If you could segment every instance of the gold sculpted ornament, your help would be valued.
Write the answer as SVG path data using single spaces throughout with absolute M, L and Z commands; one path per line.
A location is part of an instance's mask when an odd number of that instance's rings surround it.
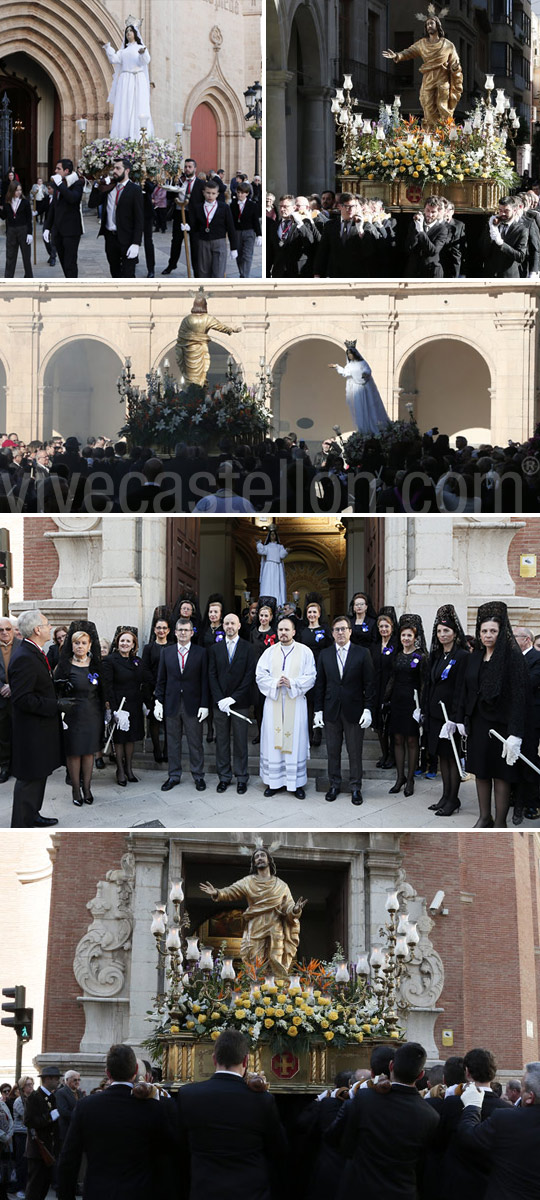
M 262 847 L 257 847 L 251 858 L 251 873 L 225 889 L 217 889 L 210 883 L 200 883 L 200 888 L 216 902 L 247 900 L 247 907 L 243 914 L 243 934 L 240 952 L 243 962 L 254 965 L 259 959 L 276 978 L 286 978 L 297 953 L 300 931 L 300 917 L 306 900 L 301 897 L 295 902 L 287 885 L 277 877 L 275 863 L 269 851 Z
M 241 331 L 241 327 L 230 327 L 214 317 L 208 315 L 206 299 L 201 288 L 193 303 L 191 313 L 183 319 L 179 327 L 175 352 L 178 366 L 186 384 L 195 383 L 204 388 L 210 366 L 209 335 L 212 330 L 230 335 Z
M 429 4 L 427 17 L 420 13 L 417 14 L 418 19 L 424 20 L 424 37 L 399 53 L 389 50 L 383 52 L 383 57 L 390 59 L 397 63 L 415 58 L 421 58 L 422 85 L 420 92 L 420 101 L 424 115 L 423 127 L 429 129 L 452 118 L 463 91 L 463 74 L 458 54 L 454 44 L 445 38 L 440 17 L 446 15 L 448 9 L 442 9 L 437 17 L 434 4 Z

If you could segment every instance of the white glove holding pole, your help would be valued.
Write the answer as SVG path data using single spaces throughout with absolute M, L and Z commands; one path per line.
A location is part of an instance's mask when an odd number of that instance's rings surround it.
M 63 181 L 63 177 L 62 176 L 58 174 L 54 174 L 52 177 L 53 182 L 55 183 L 57 187 L 59 187 Z
M 160 701 L 156 700 L 154 706 L 154 716 L 156 720 L 161 721 L 163 720 L 163 705 Z
M 480 1112 L 483 1102 L 484 1092 L 478 1089 L 474 1083 L 469 1083 L 462 1093 L 460 1097 L 464 1107 L 471 1107 L 475 1108 Z
M 224 698 L 218 702 L 218 707 L 221 712 L 225 712 L 229 714 L 230 709 L 236 702 L 234 698 L 230 696 Z
M 50 240 L 50 232 L 47 228 L 43 232 L 43 239 L 46 244 L 49 244 Z
M 314 713 L 313 728 L 323 728 L 324 726 L 323 714 L 322 710 Z
M 418 724 L 422 724 L 422 715 L 420 707 L 416 707 L 413 712 L 413 718 Z
M 522 739 L 511 735 L 505 740 L 502 752 L 502 756 L 506 761 L 508 766 L 514 765 L 517 761 L 520 754 Z
M 182 232 L 190 232 L 190 225 L 186 223 L 182 224 L 181 223 L 181 228 Z
M 209 713 L 209 709 L 206 707 L 200 707 L 197 713 L 197 717 L 200 724 L 208 717 Z
M 27 245 L 31 245 L 33 241 L 33 236 L 32 234 L 28 234 L 26 238 L 26 243 Z
M 140 246 L 136 244 L 131 244 L 126 254 L 127 259 L 132 260 L 138 258 L 139 253 L 140 249 Z
M 262 240 L 263 242 L 262 236 L 258 235 L 255 239 L 255 245 L 259 248 L 262 244 Z
M 363 730 L 369 729 L 372 723 L 372 718 L 371 711 L 367 708 L 365 708 L 360 719 L 359 724 L 360 728 Z
M 238 251 L 236 250 L 231 250 L 230 255 L 232 259 L 237 259 L 238 255 Z
M 442 727 L 439 735 L 441 739 L 449 739 L 456 731 L 457 727 L 455 723 L 451 721 L 446 721 Z
M 129 712 L 123 709 L 118 710 L 113 712 L 113 716 L 116 722 L 118 729 L 123 732 L 128 732 L 130 727 Z

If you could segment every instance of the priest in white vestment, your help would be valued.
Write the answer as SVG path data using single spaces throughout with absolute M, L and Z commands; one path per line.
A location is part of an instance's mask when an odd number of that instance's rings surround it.
M 309 753 L 309 736 L 306 694 L 315 684 L 316 670 L 314 655 L 308 647 L 295 641 L 295 624 L 290 618 L 282 618 L 277 625 L 278 644 L 268 648 L 259 659 L 256 671 L 256 683 L 265 700 L 261 732 L 260 775 L 266 786 L 264 796 L 271 796 L 282 788 L 295 793 L 298 799 L 305 798 L 304 786 L 307 781 L 307 761 Z

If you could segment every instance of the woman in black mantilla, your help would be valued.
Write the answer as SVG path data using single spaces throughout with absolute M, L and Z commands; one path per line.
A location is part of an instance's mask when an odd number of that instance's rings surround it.
M 171 632 L 171 621 L 170 610 L 165 606 L 159 606 L 154 611 L 152 622 L 152 631 L 150 639 L 143 649 L 142 660 L 143 666 L 151 678 L 153 691 L 148 720 L 148 726 L 153 746 L 154 762 L 159 763 L 168 762 L 166 725 L 164 721 L 158 722 L 154 716 L 155 690 L 161 654 L 163 647 L 174 642 L 174 638 Z M 164 731 L 163 750 L 161 749 L 160 738 L 161 727 Z
M 475 774 L 479 808 L 479 817 L 475 828 L 505 828 L 512 784 L 518 782 L 518 758 L 525 729 L 530 687 L 527 667 L 513 634 L 506 605 L 498 601 L 491 601 L 478 608 L 476 627 L 476 648 L 468 658 L 458 712 L 460 720 L 464 722 L 468 732 L 467 769 Z M 488 734 L 492 728 L 505 739 L 504 744 Z M 495 820 L 492 815 L 491 804 L 492 791 L 495 803 Z
M 323 602 L 321 594 L 313 592 L 306 595 L 304 611 L 304 619 L 306 623 L 300 628 L 298 640 L 309 647 L 314 654 L 316 665 L 322 649 L 333 645 L 333 639 L 331 631 L 327 623 L 323 618 Z M 320 746 L 322 738 L 321 728 L 313 729 L 314 703 L 314 687 L 306 693 L 308 712 L 308 723 L 310 742 L 313 746 Z
M 399 636 L 400 648 L 392 661 L 392 672 L 385 696 L 385 702 L 390 702 L 389 733 L 393 735 L 397 775 L 396 781 L 389 794 L 399 793 L 405 783 L 404 794 L 407 798 L 414 793 L 414 778 L 419 756 L 419 699 L 422 693 L 427 667 L 427 650 L 421 617 L 416 614 L 403 614 L 399 621 Z M 405 775 L 405 751 L 407 747 L 407 775 Z
M 467 664 L 470 655 L 465 634 L 453 605 L 449 604 L 439 608 L 434 621 L 426 681 L 421 704 L 427 730 L 427 750 L 430 757 L 439 757 L 443 789 L 443 793 L 439 801 L 429 806 L 438 816 L 450 816 L 461 807 L 458 795 L 461 778 L 449 735 L 453 735 L 459 758 L 462 754 L 461 735 L 465 732 L 462 724 L 458 730 L 456 713 Z M 444 703 L 448 717 L 448 723 L 444 718 L 440 701 Z
M 352 623 L 351 640 L 353 644 L 360 645 L 369 650 L 376 634 L 376 616 L 369 595 L 361 590 L 354 593 L 349 606 L 349 615 Z
M 275 625 L 275 618 L 277 603 L 276 597 L 267 595 L 261 595 L 258 600 L 256 620 L 250 636 L 255 652 L 256 662 L 260 658 L 264 651 L 277 642 L 277 635 Z M 265 699 L 254 681 L 253 688 L 253 700 L 254 712 L 258 728 L 257 736 L 251 741 L 254 745 L 260 743 L 260 733 Z
M 116 774 L 117 783 L 122 787 L 139 781 L 133 774 L 132 761 L 136 742 L 144 740 L 145 732 L 143 704 L 150 710 L 152 691 L 152 679 L 138 654 L 138 630 L 129 626 L 119 626 L 115 633 L 109 654 L 104 661 L 103 668 L 107 706 L 113 713 L 118 712 L 123 697 L 125 701 L 122 712 L 128 717 L 127 729 L 121 727 L 127 722 L 121 717 L 114 730 L 113 739 L 117 765 Z
M 99 637 L 94 623 L 86 620 L 75 620 L 69 627 L 60 652 L 59 661 L 54 673 L 55 686 L 59 695 L 73 701 L 65 718 L 64 743 L 67 768 L 72 789 L 73 804 L 78 807 L 93 803 L 91 784 L 95 753 L 99 753 L 102 742 L 105 706 L 105 698 Z
M 201 615 L 197 596 L 193 593 L 188 591 L 180 594 L 172 610 L 171 623 L 171 628 L 174 632 L 178 618 L 191 620 L 193 624 L 193 641 L 196 642 L 201 631 Z
M 383 702 L 392 672 L 392 666 L 399 648 L 397 615 L 394 606 L 385 606 L 380 609 L 376 623 L 376 637 L 370 648 L 374 666 L 375 705 L 373 715 L 373 726 L 377 733 L 381 751 L 381 756 L 376 764 L 378 769 L 394 769 L 395 763 L 392 739 L 388 727 L 388 707 L 383 711 Z

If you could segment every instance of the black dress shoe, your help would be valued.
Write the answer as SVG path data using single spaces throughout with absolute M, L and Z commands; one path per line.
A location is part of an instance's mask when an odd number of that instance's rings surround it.
M 301 799 L 305 799 L 306 794 L 304 788 L 300 787 L 295 790 L 295 794 L 296 798 Z
M 9 780 L 10 776 L 10 772 L 8 768 L 2 768 L 0 771 L 0 784 L 4 783 Z
M 180 780 L 168 778 L 161 786 L 161 790 L 165 792 L 170 790 L 176 786 L 180 785 Z
M 273 789 L 269 787 L 266 787 L 264 792 L 263 795 L 267 798 L 272 797 L 281 789 Z
M 512 823 L 517 826 L 523 823 L 524 816 L 524 812 L 523 808 L 516 805 L 514 808 L 512 818 Z M 1 783 L 1 776 L 0 781 Z
M 255 745 L 260 744 L 260 736 L 256 736 L 252 741 L 252 745 Z
M 80 792 L 80 788 L 72 788 L 72 801 L 75 806 L 79 807 L 83 807 L 83 799 Z
M 33 823 L 34 827 L 49 827 L 54 826 L 59 823 L 57 818 L 49 818 L 41 816 L 41 814 L 37 813 L 35 815 Z
M 94 801 L 94 799 L 93 795 L 90 790 L 86 795 L 83 792 L 83 799 L 85 804 L 92 805 Z
M 200 778 L 195 781 L 196 790 L 201 792 L 206 790 L 206 783 L 204 779 Z
M 129 775 L 126 771 L 126 778 L 129 783 L 139 783 L 139 778 L 135 777 L 133 773 L 129 773 Z
M 216 791 L 219 793 L 224 793 L 227 789 L 229 785 L 229 783 L 224 781 L 220 781 L 217 786 Z
M 116 781 L 117 785 L 124 787 L 128 786 L 127 785 L 127 780 L 125 777 L 121 778 L 119 777 L 119 773 L 117 768 L 116 775 Z
M 163 761 L 163 757 L 161 753 L 159 752 L 154 751 L 153 754 L 154 760 L 157 764 L 161 764 Z
M 214 742 L 215 738 L 213 733 L 209 732 L 206 737 L 206 739 L 207 743 L 211 743 Z
M 238 782 L 237 785 L 236 789 L 238 794 L 242 795 L 246 793 L 247 791 L 247 783 L 243 782 Z
M 400 792 L 401 788 L 406 781 L 404 777 L 402 777 L 397 779 L 394 785 L 389 790 L 389 794 L 396 794 Z
M 358 789 L 353 790 L 351 797 L 352 805 L 359 806 L 363 804 L 363 797 L 361 791 Z
M 95 765 L 96 769 L 101 770 L 105 769 L 106 765 L 102 757 L 97 757 L 95 760 Z
M 335 801 L 340 793 L 340 789 L 335 786 L 331 786 L 327 792 L 325 796 L 326 801 L 330 802 Z
M 163 275 L 170 275 L 172 272 L 173 268 L 171 267 L 167 267 L 160 273 Z
M 404 797 L 408 797 L 414 794 L 414 779 L 407 782 L 404 789 Z

